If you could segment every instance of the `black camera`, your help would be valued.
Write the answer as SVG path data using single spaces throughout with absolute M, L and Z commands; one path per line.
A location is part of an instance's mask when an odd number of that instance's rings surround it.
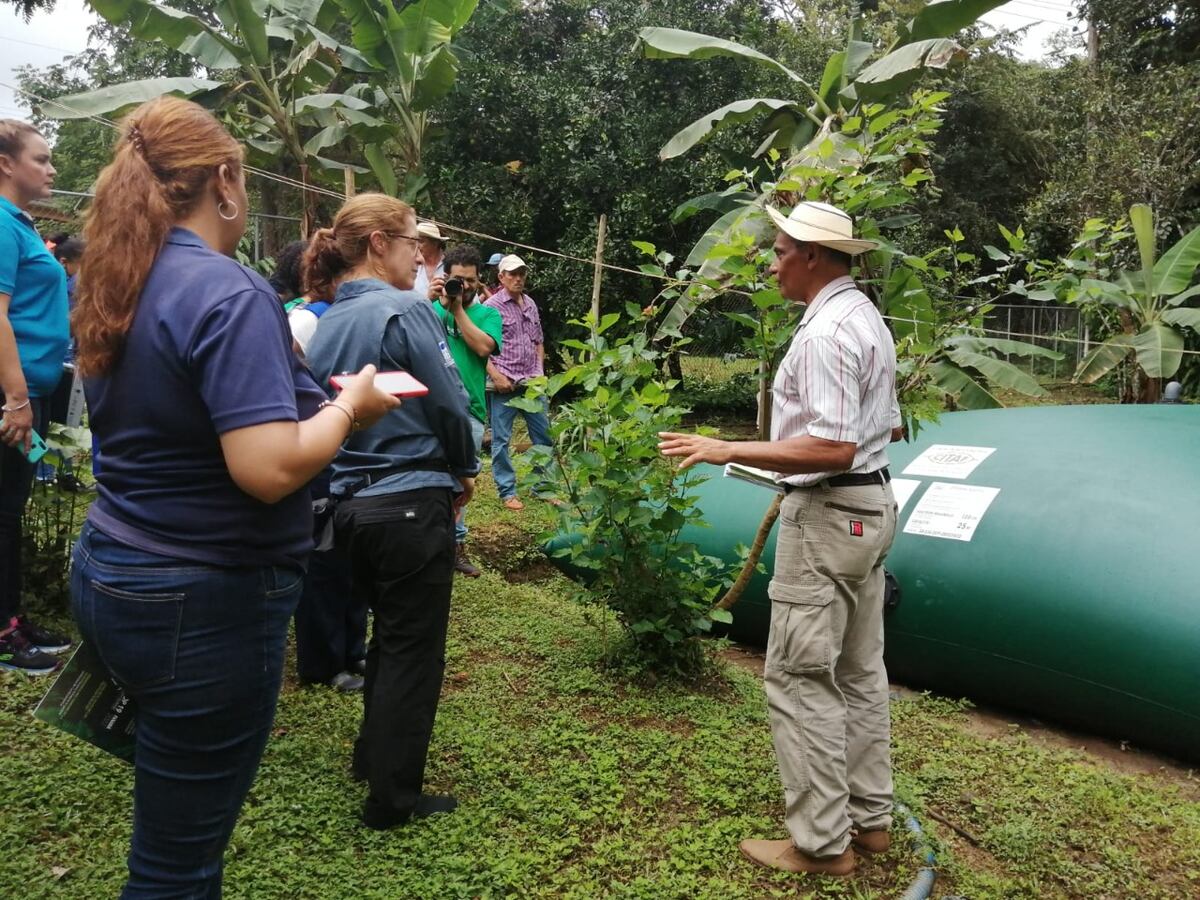
M 465 285 L 463 279 L 456 277 L 452 277 L 445 281 L 443 287 L 445 294 L 450 298 L 456 298 L 463 294 Z

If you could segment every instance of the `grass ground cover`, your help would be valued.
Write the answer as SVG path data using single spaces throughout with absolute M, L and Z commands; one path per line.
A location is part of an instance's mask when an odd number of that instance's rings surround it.
M 722 663 L 698 686 L 630 679 L 602 668 L 600 623 L 565 598 L 569 587 L 538 559 L 531 536 L 549 517 L 540 503 L 517 515 L 500 507 L 489 484 L 472 510 L 475 547 L 486 568 L 483 578 L 456 582 L 444 698 L 432 749 L 428 782 L 460 796 L 460 811 L 388 833 L 369 832 L 355 822 L 365 789 L 350 780 L 346 765 L 360 710 L 358 698 L 298 686 L 289 671 L 271 743 L 227 855 L 227 898 L 486 898 L 499 897 L 634 898 L 893 897 L 912 879 L 917 866 L 902 844 L 882 861 L 863 864 L 850 881 L 798 879 L 757 869 L 737 856 L 736 842 L 746 836 L 779 836 L 781 805 L 761 687 L 753 675 Z M 1200 782 L 1161 774 L 1123 775 L 1078 752 L 1047 748 L 1017 731 L 985 736 L 968 727 L 966 705 L 930 696 L 901 694 L 893 702 L 897 789 L 933 837 L 939 856 L 938 898 L 1188 898 L 1200 895 Z M 122 881 L 129 826 L 130 769 L 73 738 L 54 732 L 28 715 L 48 681 L 0 674 L 0 776 L 9 788 L 0 828 L 0 891 L 29 898 L 114 897 Z

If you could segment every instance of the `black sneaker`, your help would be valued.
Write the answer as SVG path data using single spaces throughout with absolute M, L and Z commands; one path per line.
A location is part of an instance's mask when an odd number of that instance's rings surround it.
M 362 692 L 365 682 L 362 676 L 347 671 L 343 671 L 334 676 L 329 683 L 331 687 L 340 692 L 346 693 Z
M 72 642 L 68 636 L 42 627 L 24 617 L 14 617 L 10 624 L 21 633 L 30 645 L 43 653 L 52 654 L 62 653 L 71 647 Z
M 44 675 L 55 671 L 59 664 L 56 658 L 33 647 L 21 632 L 14 627 L 0 635 L 0 668 L 20 671 L 30 675 Z
M 458 808 L 458 800 L 450 795 L 437 795 L 421 794 L 412 810 L 401 813 L 393 811 L 380 811 L 368 800 L 363 809 L 362 820 L 367 827 L 377 830 L 384 830 L 406 824 L 411 819 L 419 819 L 452 812 Z

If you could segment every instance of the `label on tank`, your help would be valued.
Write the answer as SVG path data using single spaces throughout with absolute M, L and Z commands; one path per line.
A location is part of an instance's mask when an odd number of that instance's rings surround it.
M 965 479 L 985 460 L 994 452 L 996 448 L 955 445 L 934 444 L 913 459 L 903 471 L 904 475 L 922 475 L 941 478 Z
M 891 482 L 894 497 L 897 507 L 898 513 L 903 512 L 905 506 L 917 489 L 921 486 L 922 482 L 914 479 L 894 478 Z
M 904 533 L 961 541 L 970 541 L 988 508 L 999 493 L 999 488 L 937 482 L 933 482 L 925 492 L 913 510 L 903 529 Z

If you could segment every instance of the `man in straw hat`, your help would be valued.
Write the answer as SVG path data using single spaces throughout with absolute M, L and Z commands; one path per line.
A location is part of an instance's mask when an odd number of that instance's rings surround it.
M 773 471 L 784 490 L 773 578 L 768 589 L 773 607 L 764 677 L 775 750 L 784 789 L 787 839 L 742 841 L 741 852 L 755 863 L 788 871 L 848 876 L 855 868 L 855 852 L 867 855 L 887 850 L 892 816 L 892 783 L 889 752 L 888 684 L 883 662 L 884 559 L 893 540 L 897 512 L 891 488 L 885 447 L 901 433 L 895 389 L 896 350 L 879 312 L 849 276 L 853 257 L 878 245 L 852 237 L 852 217 L 826 203 L 803 202 L 786 217 L 769 207 L 767 211 L 779 229 L 772 271 L 785 298 L 808 306 L 774 381 L 771 441 L 730 442 L 694 435 L 662 433 L 661 453 L 682 458 L 681 469 L 699 462 L 745 464 Z
M 420 222 L 417 226 L 421 263 L 413 289 L 423 296 L 427 295 L 434 280 L 444 274 L 444 260 L 447 237 L 441 233 L 439 227 L 431 222 Z

